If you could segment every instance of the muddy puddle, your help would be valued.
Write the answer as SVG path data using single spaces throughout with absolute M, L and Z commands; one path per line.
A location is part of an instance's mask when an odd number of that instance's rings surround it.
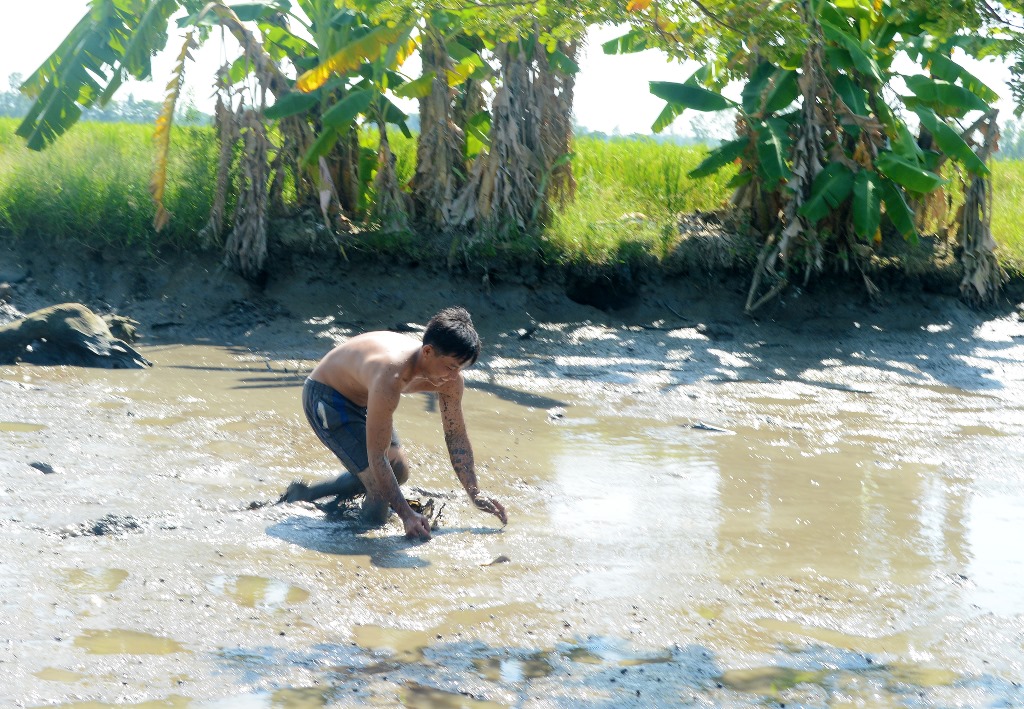
M 954 359 L 937 344 L 917 347 L 809 342 L 799 352 L 744 337 L 726 347 L 690 330 L 643 332 L 594 326 L 548 326 L 526 343 L 492 334 L 493 354 L 471 373 L 465 404 L 483 489 L 506 503 L 511 521 L 504 529 L 468 505 L 446 460 L 435 401 L 423 394 L 406 398 L 395 421 L 414 468 L 406 494 L 444 504 L 441 526 L 428 544 L 407 542 L 397 521 L 372 531 L 309 505 L 272 505 L 289 481 L 334 475 L 337 464 L 307 430 L 299 405 L 301 382 L 313 361 L 228 347 L 166 345 L 143 348 L 156 367 L 140 372 L 0 367 L 0 534 L 4 551 L 0 566 L 0 704 L 14 706 L 254 707 L 399 706 L 415 707 L 824 706 L 1012 706 L 1024 704 L 1024 511 L 1024 349 L 1005 336 L 960 343 Z M 45 475 L 30 463 L 48 463 L 57 472 Z

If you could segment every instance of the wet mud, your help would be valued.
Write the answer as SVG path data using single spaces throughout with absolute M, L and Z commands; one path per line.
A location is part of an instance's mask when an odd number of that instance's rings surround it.
M 633 310 L 605 313 L 570 303 L 555 291 L 472 287 L 370 272 L 341 284 L 283 278 L 241 307 L 242 285 L 214 278 L 191 297 L 171 284 L 136 299 L 100 282 L 141 325 L 150 370 L 110 371 L 21 365 L 0 367 L 0 627 L 0 704 L 7 706 L 266 707 L 977 706 L 1024 705 L 1024 551 L 1017 541 L 1024 515 L 1024 326 L 1016 315 L 978 315 L 947 299 L 890 312 L 838 306 L 826 314 L 795 304 L 787 316 L 751 322 L 708 295 L 661 292 Z M 381 529 L 362 529 L 344 510 L 274 502 L 292 480 L 334 476 L 339 465 L 306 428 L 299 401 L 303 376 L 333 342 L 362 330 L 403 324 L 412 332 L 447 301 L 467 304 L 485 337 L 485 357 L 467 373 L 466 411 L 483 487 L 510 510 L 505 529 L 467 503 L 447 462 L 436 401 L 423 394 L 405 398 L 395 419 L 413 470 L 405 494 L 444 508 L 431 542 L 409 542 L 396 519 Z M 168 325 L 182 312 L 192 328 Z

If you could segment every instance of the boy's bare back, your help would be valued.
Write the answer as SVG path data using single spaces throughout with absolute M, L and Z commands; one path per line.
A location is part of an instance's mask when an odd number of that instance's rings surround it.
M 337 390 L 357 405 L 366 406 L 372 385 L 382 385 L 399 393 L 438 391 L 438 385 L 423 378 L 412 379 L 411 374 L 421 347 L 421 343 L 403 334 L 387 331 L 373 331 L 356 336 L 331 350 L 311 372 L 310 377 Z

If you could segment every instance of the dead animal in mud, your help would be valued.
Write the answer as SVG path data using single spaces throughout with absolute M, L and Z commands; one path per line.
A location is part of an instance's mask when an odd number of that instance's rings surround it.
M 406 500 L 412 510 L 427 518 L 430 523 L 430 529 L 433 531 L 439 528 L 445 503 L 442 503 L 435 513 L 435 499 L 429 498 L 424 502 L 419 499 L 408 499 Z
M 64 537 L 97 536 L 109 536 L 122 534 L 128 532 L 142 531 L 142 526 L 137 520 L 130 516 L 121 516 L 109 514 L 94 522 L 86 522 L 76 526 L 69 526 L 60 530 L 60 535 Z
M 114 335 L 106 321 L 83 305 L 76 303 L 65 303 L 38 310 L 9 324 L 0 326 L 0 364 L 13 364 L 20 361 L 40 365 L 71 365 L 106 368 L 144 368 L 152 364 L 126 342 Z M 134 335 L 134 322 L 126 318 L 115 317 L 113 322 L 120 333 L 130 336 Z
M 336 521 L 360 521 L 361 506 L 354 498 L 346 498 L 336 497 L 326 502 L 314 501 L 307 503 L 325 514 L 327 518 Z M 414 512 L 427 518 L 432 531 L 437 530 L 441 525 L 445 503 L 436 508 L 435 498 L 428 498 L 424 501 L 418 498 L 407 498 L 406 502 Z M 297 501 L 289 498 L 287 490 L 278 500 L 276 504 Z M 270 503 L 251 502 L 248 509 L 253 510 L 264 506 Z M 289 490 L 300 488 L 304 483 L 293 483 Z
M 41 472 L 46 475 L 56 474 L 58 470 L 48 463 L 44 462 L 35 461 L 28 464 L 30 468 L 31 467 Z

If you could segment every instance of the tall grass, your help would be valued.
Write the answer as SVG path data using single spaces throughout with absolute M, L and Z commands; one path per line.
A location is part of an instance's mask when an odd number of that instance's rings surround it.
M 0 233 L 52 243 L 81 243 L 96 248 L 110 246 L 145 250 L 169 246 L 184 249 L 199 248 L 197 233 L 207 219 L 215 181 L 216 141 L 210 128 L 175 128 L 165 201 L 173 216 L 167 231 L 155 235 L 151 225 L 154 210 L 148 191 L 153 159 L 152 128 L 140 125 L 81 123 L 42 153 L 30 152 L 14 133 L 18 121 L 0 118 Z M 679 243 L 678 214 L 717 209 L 728 199 L 732 168 L 700 181 L 686 176 L 706 155 L 705 148 L 658 143 L 650 139 L 580 137 L 575 140 L 572 164 L 578 187 L 575 201 L 553 207 L 548 224 L 537 240 L 526 236 L 515 252 L 539 251 L 547 261 L 556 263 L 605 264 L 642 259 L 661 260 Z M 1024 161 L 993 162 L 993 228 L 1001 264 L 1013 274 L 1024 275 Z M 415 168 L 415 141 L 393 130 L 389 135 L 400 182 L 408 183 Z M 365 147 L 376 148 L 377 131 L 365 131 L 360 140 Z M 418 236 L 410 234 L 394 248 L 414 250 Z
M 28 150 L 14 133 L 18 121 L 0 118 L 0 232 L 50 243 L 75 242 L 99 248 L 106 246 L 152 248 L 168 245 L 184 248 L 198 246 L 196 234 L 208 217 L 215 180 L 216 140 L 211 128 L 178 128 L 174 131 L 165 202 L 173 217 L 167 230 L 157 235 L 152 226 L 154 207 L 148 190 L 154 157 L 151 126 L 124 124 L 82 123 L 41 153 Z
M 550 224 L 542 236 L 544 252 L 548 258 L 563 262 L 606 263 L 631 259 L 641 254 L 661 259 L 678 240 L 678 214 L 719 208 L 728 197 L 727 183 L 734 173 L 730 168 L 704 180 L 692 180 L 686 176 L 706 155 L 705 148 L 673 145 L 642 138 L 601 139 L 582 136 L 576 139 L 572 163 L 577 185 L 576 200 L 554 210 Z
M 1009 272 L 1018 276 L 1024 275 L 1024 160 L 1001 160 L 992 163 L 992 190 L 993 198 L 992 231 L 999 248 L 996 253 L 1002 266 Z

